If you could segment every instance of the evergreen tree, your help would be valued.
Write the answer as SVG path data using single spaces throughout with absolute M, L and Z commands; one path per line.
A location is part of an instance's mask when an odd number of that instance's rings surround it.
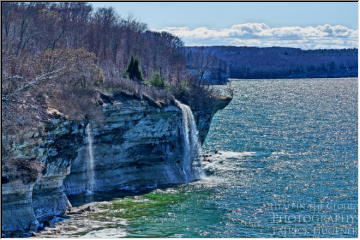
M 146 84 L 160 88 L 166 88 L 167 84 L 166 86 L 165 80 L 161 75 L 159 72 L 154 72 L 156 73 L 153 73 L 152 77 L 148 83 Z
M 132 81 L 133 80 L 140 82 L 144 82 L 143 77 L 140 67 L 139 60 L 135 57 L 132 56 L 130 62 L 126 71 L 126 73 Z

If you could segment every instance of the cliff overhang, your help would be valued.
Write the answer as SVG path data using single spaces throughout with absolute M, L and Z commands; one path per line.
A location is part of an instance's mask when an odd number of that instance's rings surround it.
M 95 162 L 93 168 L 95 191 L 127 191 L 131 190 L 139 191 L 164 185 L 185 183 L 189 179 L 185 175 L 182 167 L 184 159 L 184 145 L 182 129 L 182 111 L 176 106 L 174 98 L 164 101 L 157 101 L 147 96 L 140 97 L 124 92 L 118 92 L 112 95 L 99 92 L 96 101 L 102 107 L 103 118 L 98 121 L 70 121 L 61 113 L 54 109 L 48 112 L 52 115 L 52 119 L 46 122 L 42 128 L 29 131 L 20 144 L 10 138 L 4 146 L 7 153 L 6 157 L 3 161 L 2 178 L 2 234 L 7 237 L 22 236 L 41 229 L 52 221 L 53 217 L 64 214 L 71 206 L 67 196 L 77 194 L 84 194 L 88 189 L 88 167 L 86 159 L 89 153 L 86 127 L 91 124 Z M 224 97 L 216 97 L 212 108 L 201 111 L 195 111 L 194 115 L 199 132 L 199 139 L 202 144 L 208 132 L 213 115 L 219 110 L 225 107 L 232 99 Z

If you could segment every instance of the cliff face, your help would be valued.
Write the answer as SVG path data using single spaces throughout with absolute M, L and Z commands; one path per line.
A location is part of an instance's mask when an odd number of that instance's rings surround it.
M 199 140 L 201 144 L 203 144 L 210 128 L 212 119 L 216 112 L 224 108 L 231 102 L 232 98 L 230 97 L 218 96 L 214 96 L 213 102 L 213 106 L 211 109 L 207 109 L 199 111 L 194 111 L 194 115 L 196 122 L 197 127 L 199 131 Z
M 89 191 L 107 191 L 116 189 L 135 190 L 140 190 L 144 188 L 153 188 L 162 184 L 172 184 L 185 182 L 185 177 L 182 171 L 183 153 L 182 122 L 182 113 L 176 106 L 166 106 L 162 108 L 152 106 L 147 102 L 134 99 L 122 101 L 112 99 L 103 105 L 104 119 L 101 123 L 90 123 L 85 141 L 79 148 L 77 157 L 72 161 L 71 174 L 66 177 L 64 184 L 66 194 L 70 195 L 82 193 Z M 94 161 L 89 165 L 88 160 L 91 153 Z M 94 179 L 89 187 L 89 177 Z M 89 141 L 92 141 L 92 148 L 89 147 Z
M 183 123 L 183 111 L 173 103 L 166 106 L 147 100 L 142 100 L 126 96 L 100 98 L 103 107 L 104 119 L 96 122 L 72 122 L 62 119 L 55 119 L 47 123 L 43 128 L 28 132 L 30 136 L 24 136 L 23 144 L 15 143 L 9 139 L 4 146 L 7 154 L 3 160 L 2 179 L 2 232 L 4 236 L 23 236 L 24 232 L 35 231 L 50 221 L 54 216 L 61 215 L 71 206 L 66 195 L 72 195 L 95 191 L 124 190 L 134 190 L 138 191 L 167 184 L 176 184 L 194 180 L 195 176 L 190 176 L 186 167 L 184 132 Z M 201 142 L 205 139 L 214 111 L 204 113 L 194 113 L 198 127 Z
M 3 160 L 2 179 L 2 233 L 6 236 L 22 236 L 24 231 L 32 230 L 34 231 L 41 227 L 41 222 L 51 219 L 55 215 L 63 214 L 69 206 L 69 202 L 62 189 L 62 183 L 65 176 L 69 173 L 71 161 L 77 154 L 77 145 L 82 141 L 83 131 L 82 123 L 75 123 L 58 119 L 49 122 L 41 129 L 29 131 L 22 141 L 15 143 L 10 139 L 4 139 L 4 151 L 6 151 L 6 155 Z

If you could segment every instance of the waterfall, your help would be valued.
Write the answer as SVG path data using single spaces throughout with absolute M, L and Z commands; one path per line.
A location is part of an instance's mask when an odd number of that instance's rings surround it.
M 87 161 L 87 174 L 88 180 L 87 189 L 86 187 L 87 194 L 92 194 L 94 190 L 94 184 L 95 180 L 94 171 L 94 163 L 93 144 L 93 140 L 90 122 L 86 127 L 87 143 L 87 150 L 88 154 Z
M 204 174 L 200 162 L 199 158 L 200 156 L 201 146 L 199 142 L 198 132 L 195 120 L 192 112 L 189 106 L 183 104 L 176 100 L 175 101 L 176 105 L 181 109 L 182 113 L 182 129 L 184 145 L 183 161 L 182 170 L 184 174 L 185 181 L 188 182 L 194 179 L 200 179 Z

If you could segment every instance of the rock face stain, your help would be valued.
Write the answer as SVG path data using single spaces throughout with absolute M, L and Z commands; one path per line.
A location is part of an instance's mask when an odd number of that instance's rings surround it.
M 58 119 L 54 119 L 45 124 L 44 129 L 29 131 L 23 139 L 27 139 L 21 143 L 15 144 L 11 138 L 3 139 L 4 146 L 8 153 L 3 162 L 2 176 L 9 180 L 2 184 L 2 234 L 5 236 L 24 236 L 24 233 L 30 230 L 35 232 L 41 225 L 41 223 L 51 220 L 54 216 L 63 214 L 71 205 L 63 190 L 63 180 L 70 171 L 71 159 L 75 157 L 77 153 L 77 146 L 83 142 L 83 124 L 66 121 Z M 19 162 L 30 165 L 36 162 L 42 167 L 37 171 L 21 171 L 16 160 L 22 160 Z
M 186 107 L 181 108 L 174 103 L 163 106 L 141 99 L 108 97 L 103 104 L 104 119 L 98 122 L 74 122 L 59 118 L 49 121 L 40 133 L 32 132 L 23 144 L 9 144 L 5 146 L 9 154 L 8 158 L 15 159 L 27 158 L 40 163 L 43 168 L 39 173 L 30 178 L 19 175 L 17 171 L 11 171 L 5 159 L 3 171 L 2 197 L 3 210 L 2 215 L 2 230 L 3 236 L 23 236 L 26 232 L 35 231 L 55 216 L 64 214 L 71 206 L 66 196 L 99 191 L 126 190 L 138 191 L 155 188 L 162 185 L 185 183 L 195 179 L 193 173 L 183 173 L 192 170 L 191 159 L 198 154 L 198 146 L 203 142 L 210 126 L 211 118 L 217 109 L 206 112 L 196 112 L 192 115 L 190 108 Z M 184 121 L 187 121 L 185 129 L 186 133 L 184 137 Z M 187 114 L 184 119 L 184 110 Z
M 104 120 L 98 123 L 92 121 L 91 126 L 93 161 L 93 170 L 94 180 L 93 191 L 130 190 L 142 190 L 155 187 L 164 184 L 174 184 L 187 182 L 181 172 L 181 168 L 183 159 L 183 142 L 181 137 L 182 115 L 181 110 L 174 106 L 168 106 L 161 108 L 149 105 L 146 101 L 132 100 L 120 103 L 115 101 L 111 103 L 103 105 Z M 67 195 L 73 195 L 86 193 L 88 185 L 88 175 L 89 144 L 85 144 L 79 147 L 78 154 L 71 164 L 71 172 L 66 178 L 64 182 L 64 190 Z

